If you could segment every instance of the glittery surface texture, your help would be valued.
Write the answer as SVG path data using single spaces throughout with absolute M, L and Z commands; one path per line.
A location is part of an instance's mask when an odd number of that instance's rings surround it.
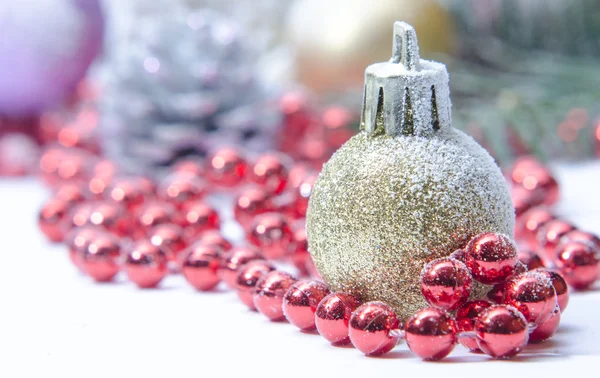
M 465 246 L 471 237 L 483 232 L 500 232 L 512 237 L 514 225 L 514 212 L 507 186 L 501 172 L 487 152 L 470 137 L 450 127 L 439 130 L 429 137 L 409 136 L 367 135 L 364 131 L 350 139 L 324 166 L 311 195 L 307 217 L 307 234 L 309 249 L 318 271 L 332 290 L 352 294 L 364 301 L 381 300 L 391 305 L 403 320 L 426 305 L 419 288 L 419 275 L 425 264 L 434 259 L 450 255 L 455 250 Z

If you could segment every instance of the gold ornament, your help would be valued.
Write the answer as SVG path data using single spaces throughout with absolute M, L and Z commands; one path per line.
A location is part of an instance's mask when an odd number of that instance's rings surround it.
M 465 245 L 471 237 L 483 232 L 496 232 L 513 235 L 514 212 L 506 182 L 490 155 L 470 137 L 452 127 L 447 72 L 443 64 L 420 59 L 415 30 L 407 24 L 398 22 L 394 26 L 394 54 L 390 62 L 372 64 L 365 72 L 365 98 L 361 125 L 362 131 L 342 146 L 324 166 L 311 194 L 307 217 L 307 233 L 309 249 L 318 271 L 332 290 L 354 294 L 362 300 L 382 300 L 394 307 L 400 317 L 405 319 L 426 304 L 420 292 L 419 275 L 424 265 L 434 259 L 446 256 Z
M 297 79 L 306 86 L 321 94 L 360 88 L 362 84 L 364 70 L 371 62 L 384 60 L 389 56 L 390 36 L 385 25 L 389 25 L 400 18 L 414 25 L 420 36 L 422 50 L 425 55 L 432 53 L 448 53 L 453 50 L 454 36 L 451 19 L 447 11 L 434 0 L 297 0 L 291 9 L 288 18 L 288 39 L 295 51 L 295 64 Z

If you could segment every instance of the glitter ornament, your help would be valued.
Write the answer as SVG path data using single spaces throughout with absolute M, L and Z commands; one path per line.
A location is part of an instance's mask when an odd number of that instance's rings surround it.
M 514 225 L 514 213 L 508 188 L 500 170 L 486 151 L 471 138 L 451 127 L 450 106 L 447 71 L 442 64 L 419 59 L 415 30 L 404 22 L 394 24 L 394 53 L 390 62 L 373 64 L 367 68 L 361 132 L 342 146 L 324 166 L 312 191 L 307 212 L 307 232 L 309 248 L 318 271 L 332 290 L 352 294 L 364 301 L 380 300 L 390 304 L 401 318 L 405 319 L 426 305 L 420 292 L 419 275 L 425 264 L 465 246 L 472 237 L 484 232 L 496 232 L 512 236 Z

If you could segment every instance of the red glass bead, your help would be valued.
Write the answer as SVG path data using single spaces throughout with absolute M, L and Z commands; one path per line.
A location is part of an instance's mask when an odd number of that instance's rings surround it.
M 197 238 L 192 239 L 194 242 L 198 242 L 204 245 L 214 245 L 220 248 L 224 252 L 231 250 L 232 244 L 222 235 L 220 231 L 216 230 L 210 230 L 202 232 Z
M 190 174 L 197 177 L 202 177 L 204 172 L 203 165 L 199 161 L 188 159 L 183 159 L 176 162 L 172 168 L 172 172 L 179 173 Z
M 576 228 L 569 223 L 561 220 L 552 220 L 543 225 L 538 232 L 537 238 L 538 242 L 538 248 L 537 250 L 541 257 L 551 263 L 556 256 L 554 253 L 563 236 Z
M 165 202 L 152 200 L 154 201 L 147 202 L 134 212 L 134 218 L 131 229 L 132 234 L 131 236 L 136 239 L 147 236 L 149 231 L 155 227 L 162 224 L 166 224 L 174 222 L 176 215 L 176 209 L 172 204 Z
M 290 257 L 291 261 L 298 270 L 300 274 L 305 276 L 309 275 L 307 263 L 310 259 L 310 255 L 308 251 L 308 244 L 306 235 L 306 231 L 304 221 L 302 224 L 296 228 L 293 232 Z
M 119 171 L 115 163 L 109 160 L 100 160 L 94 164 L 90 178 L 87 184 L 88 189 L 92 194 L 98 198 L 104 198 L 105 192 L 109 187 L 115 177 Z
M 537 236 L 541 227 L 542 227 L 549 222 L 556 219 L 546 208 L 540 207 L 536 207 L 525 212 L 518 220 L 515 229 L 515 237 L 519 240 L 525 242 L 528 247 L 536 251 L 538 244 Z
M 541 273 L 550 279 L 555 290 L 557 297 L 557 303 L 560 309 L 561 313 L 564 312 L 567 307 L 569 300 L 570 295 L 567 283 L 560 273 L 552 270 L 544 269 L 537 269 L 536 271 Z
M 64 239 L 65 233 L 68 229 L 67 224 L 67 214 L 70 208 L 69 204 L 63 200 L 53 198 L 46 202 L 40 210 L 38 217 L 38 225 L 40 229 L 49 240 L 53 242 L 60 242 Z
M 479 348 L 486 354 L 499 359 L 503 359 L 512 357 L 518 354 L 527 345 L 529 334 L 526 318 L 514 307 L 507 305 L 494 305 L 484 310 L 477 320 L 475 328 Z
M 162 224 L 156 226 L 149 231 L 148 238 L 151 242 L 153 244 L 161 248 L 168 256 L 170 261 L 179 261 L 181 254 L 187 246 L 184 236 L 184 231 L 182 227 L 174 224 Z
M 278 213 L 267 213 L 256 216 L 247 232 L 247 236 L 250 243 L 258 247 L 267 259 L 276 259 L 284 256 L 288 251 L 292 238 L 292 232 L 284 216 Z
M 278 194 L 282 193 L 286 186 L 287 182 L 290 162 L 288 157 L 277 153 L 267 153 L 258 157 L 248 172 L 247 179 L 251 182 L 259 185 L 269 193 L 274 194 Z
M 224 147 L 219 149 L 211 155 L 205 160 L 205 175 L 210 182 L 216 185 L 229 188 L 234 187 L 241 183 L 246 174 L 247 164 L 242 154 L 236 149 L 228 147 Z
M 513 241 L 505 235 L 493 233 L 483 233 L 473 238 L 468 244 L 466 248 L 466 264 L 470 271 L 474 279 L 485 284 L 496 284 L 501 282 L 512 276 L 518 261 L 517 249 Z
M 557 181 L 545 167 L 532 170 L 523 180 L 521 185 L 528 190 L 534 193 L 540 193 L 540 195 L 543 199 L 543 203 L 547 205 L 553 205 L 559 200 L 559 189 Z
M 466 264 L 465 261 L 466 261 L 465 256 L 465 250 L 463 249 L 457 249 L 448 257 L 453 258 L 461 262 Z
M 528 211 L 541 203 L 541 200 L 532 196 L 532 193 L 521 187 L 513 187 L 511 190 L 511 198 L 515 212 L 517 223 L 523 215 Z
M 149 189 L 143 186 L 139 177 L 126 177 L 124 178 L 115 179 L 111 184 L 109 189 L 106 194 L 108 199 L 120 204 L 125 208 L 129 210 L 134 210 L 145 202 L 153 197 L 153 192 L 148 190 Z
M 114 235 L 107 233 L 97 233 L 89 240 L 82 256 L 82 267 L 84 272 L 98 282 L 104 282 L 111 281 L 118 273 L 120 269 L 119 262 L 121 250 L 120 240 Z
M 183 227 L 187 239 L 192 240 L 198 237 L 203 232 L 209 230 L 218 230 L 220 227 L 220 219 L 218 213 L 214 208 L 203 201 L 193 201 L 184 206 L 179 222 L 179 224 Z
M 168 259 L 167 253 L 160 247 L 153 244 L 148 240 L 140 240 L 129 247 L 126 255 L 125 264 L 125 271 L 130 281 L 134 282 L 139 288 L 151 288 L 158 285 L 168 273 L 167 265 Z
M 253 292 L 253 301 L 257 310 L 268 318 L 273 321 L 277 321 L 285 319 L 283 312 L 283 298 L 288 289 L 298 280 L 291 275 L 280 271 L 275 270 L 266 274 L 257 282 Z
M 465 264 L 455 259 L 449 258 L 441 258 L 432 261 L 426 265 L 421 273 L 420 280 L 421 292 L 426 300 L 431 306 L 446 310 L 456 310 L 466 302 L 471 292 L 472 285 L 470 273 Z
M 77 184 L 71 183 L 67 183 L 60 186 L 54 194 L 54 198 L 64 201 L 71 207 L 75 205 L 86 201 L 90 199 L 90 193 L 86 190 L 85 186 Z
M 550 339 L 554 335 L 560 325 L 561 315 L 560 307 L 556 306 L 550 318 L 543 323 L 538 325 L 529 336 L 529 342 L 534 343 L 538 343 Z
M 307 176 L 314 174 L 314 170 L 307 164 L 303 162 L 298 162 L 300 163 L 295 163 L 291 170 L 289 171 L 288 178 L 287 189 L 294 191 L 298 188 Z
M 492 306 L 492 303 L 484 300 L 474 300 L 466 303 L 457 311 L 456 316 L 457 330 L 458 328 L 459 333 L 466 333 L 458 337 L 459 343 L 472 352 L 480 352 L 476 336 L 467 335 L 475 330 L 475 326 L 477 319 L 484 310 Z
M 91 169 L 94 163 L 95 158 L 86 152 L 77 149 L 49 148 L 43 154 L 40 160 L 40 166 L 43 180 L 48 186 L 55 187 L 66 182 L 83 183 L 88 179 L 91 173 Z
M 600 274 L 600 258 L 597 249 L 587 242 L 575 241 L 571 241 L 560 245 L 555 253 L 555 259 L 556 265 L 559 271 L 568 284 L 577 290 L 585 289 L 592 285 L 598 278 Z
M 245 190 L 235 199 L 234 211 L 235 219 L 245 228 L 249 227 L 256 216 L 273 210 L 274 208 L 272 201 L 272 197 L 265 189 L 257 187 L 253 187 Z
M 371 356 L 382 355 L 392 350 L 398 342 L 398 335 L 391 334 L 391 331 L 400 329 L 400 322 L 393 310 L 390 306 L 382 302 L 368 302 L 360 306 L 352 313 L 349 324 L 349 336 L 352 343 L 356 348 L 366 355 Z
M 535 253 L 527 249 L 523 249 L 518 251 L 518 258 L 520 262 L 526 266 L 526 270 L 533 270 L 539 268 L 544 268 L 544 263 L 540 256 Z
M 538 271 L 531 271 L 513 278 L 508 282 L 505 288 L 503 302 L 513 306 L 523 314 L 529 323 L 541 324 L 550 318 L 557 304 L 557 296 L 551 280 L 544 274 Z
M 332 293 L 325 297 L 318 305 L 315 315 L 315 324 L 318 332 L 327 340 L 334 345 L 344 345 L 350 343 L 349 332 L 349 322 L 352 314 L 359 304 L 357 299 L 350 295 L 339 293 Z
M 237 276 L 239 268 L 251 261 L 257 260 L 261 260 L 262 256 L 257 248 L 250 246 L 246 246 L 244 247 L 235 247 L 233 248 L 222 256 L 218 273 L 221 280 L 231 289 L 235 289 L 237 284 Z
M 289 322 L 305 332 L 316 328 L 315 321 L 315 313 L 318 305 L 324 297 L 330 293 L 327 287 L 324 283 L 317 281 L 302 280 L 293 284 L 284 296 L 283 303 L 283 311 L 286 318 Z
M 165 177 L 159 184 L 157 188 L 157 195 L 160 200 L 171 203 L 179 209 L 183 209 L 187 203 L 202 199 L 205 195 L 207 190 L 205 182 L 200 178 L 190 174 L 176 173 Z
M 430 307 L 419 311 L 410 317 L 405 326 L 405 336 L 407 344 L 411 351 L 426 360 L 440 360 L 447 356 L 453 349 L 457 341 L 457 326 L 455 321 L 449 314 L 442 310 Z
M 252 310 L 256 310 L 253 299 L 253 291 L 256 284 L 261 278 L 271 271 L 275 270 L 275 267 L 269 262 L 262 260 L 254 260 L 240 267 L 236 279 L 236 291 L 240 300 Z
M 222 252 L 218 246 L 212 245 L 204 245 L 201 243 L 196 243 L 190 247 L 190 249 L 185 252 L 185 256 L 182 268 L 182 272 L 185 278 L 192 286 L 198 290 L 206 291 L 214 289 L 219 284 L 220 280 L 218 273 L 220 265 L 220 256 Z
M 81 271 L 83 271 L 83 256 L 87 249 L 88 245 L 97 235 L 106 233 L 105 231 L 96 226 L 85 226 L 87 227 L 76 228 L 67 233 L 65 239 L 65 243 L 69 250 L 68 255 L 72 263 Z
M 309 198 L 312 192 L 312 190 L 317 179 L 318 175 L 315 173 L 308 176 L 302 181 L 297 189 L 294 194 L 294 208 L 296 217 L 302 218 L 306 216 L 308 206 Z
M 109 232 L 119 236 L 124 236 L 128 235 L 130 224 L 125 211 L 122 206 L 113 202 L 105 201 L 97 201 L 91 202 L 83 203 L 75 207 L 70 215 L 70 219 L 69 228 L 82 227 L 88 225 L 98 226 Z
M 600 249 L 600 239 L 598 236 L 591 233 L 576 229 L 569 232 L 562 237 L 561 242 L 574 241 L 582 241 L 592 243 L 596 248 Z

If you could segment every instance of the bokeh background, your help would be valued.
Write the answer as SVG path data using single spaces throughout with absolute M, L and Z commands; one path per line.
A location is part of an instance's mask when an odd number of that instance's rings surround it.
M 130 170 L 156 172 L 182 158 L 205 156 L 208 150 L 224 143 L 252 151 L 278 149 L 317 168 L 358 128 L 364 68 L 371 63 L 390 59 L 393 20 L 404 20 L 416 26 L 423 58 L 445 61 L 450 72 L 454 125 L 475 137 L 504 166 L 520 155 L 532 154 L 545 161 L 592 159 L 600 155 L 600 2 L 593 0 L 328 0 L 129 0 L 25 0 L 0 4 L 0 176 L 14 176 L 35 174 L 42 151 L 62 145 L 109 157 Z

